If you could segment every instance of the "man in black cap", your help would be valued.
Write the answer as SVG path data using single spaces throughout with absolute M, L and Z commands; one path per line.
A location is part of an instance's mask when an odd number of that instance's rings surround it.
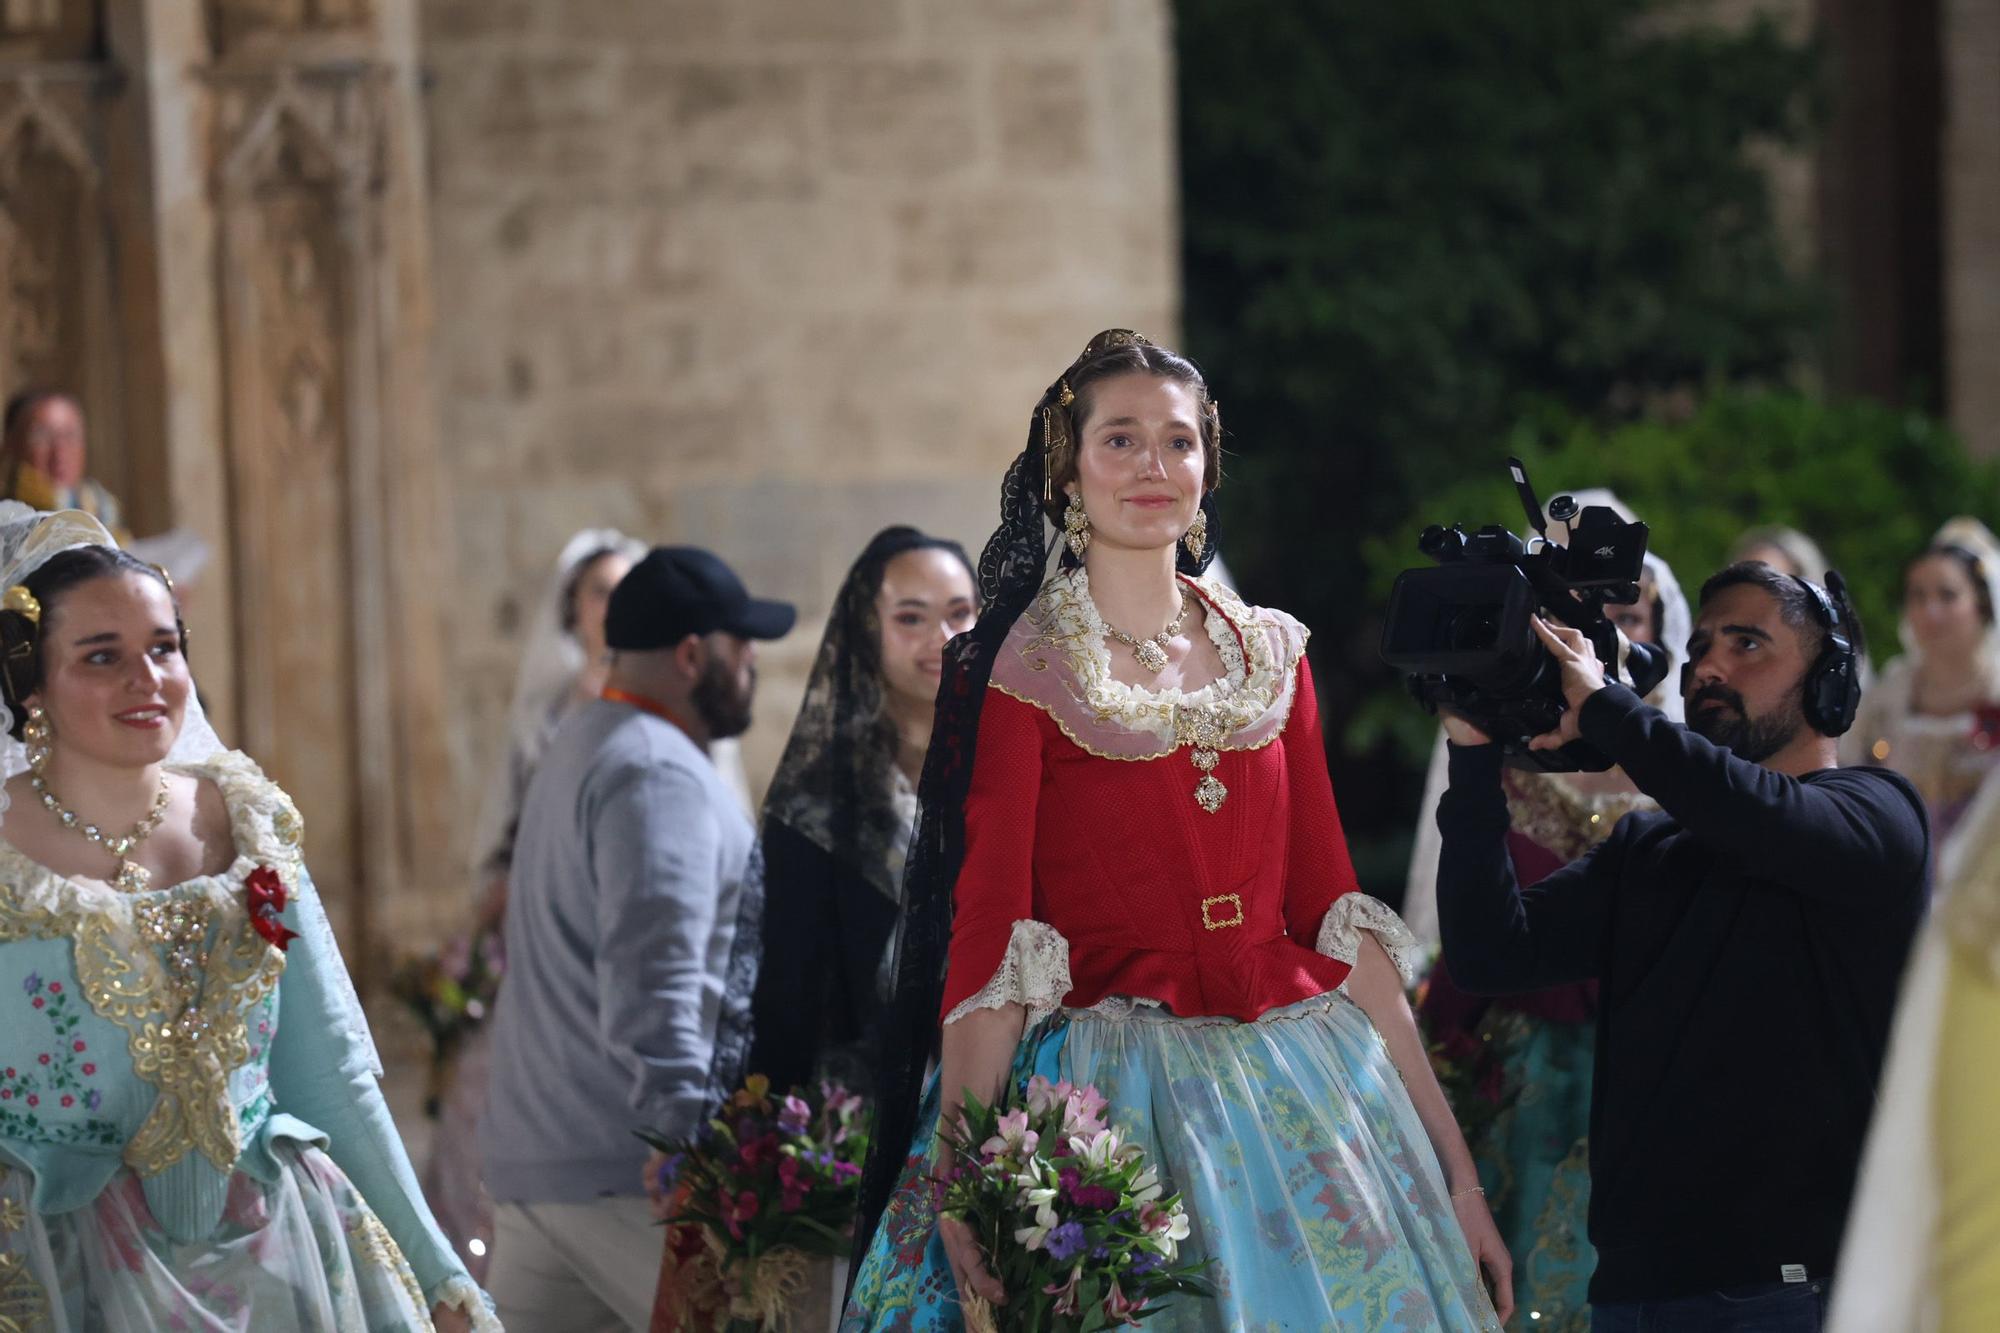
M 792 605 L 753 598 L 721 559 L 699 548 L 669 547 L 651 550 L 612 591 L 605 624 L 613 661 L 601 699 L 573 712 L 554 735 L 524 798 L 513 861 L 506 931 L 508 978 L 494 1021 L 494 1074 L 481 1136 L 487 1187 L 497 1206 L 490 1286 L 505 1325 L 524 1332 L 640 1328 L 648 1323 L 664 1238 L 650 1211 L 640 1173 L 646 1152 L 632 1131 L 643 1126 L 670 1138 L 689 1137 L 744 1076 L 762 897 L 754 827 L 707 757 L 707 745 L 748 728 L 756 679 L 755 643 L 788 634 L 796 617 Z

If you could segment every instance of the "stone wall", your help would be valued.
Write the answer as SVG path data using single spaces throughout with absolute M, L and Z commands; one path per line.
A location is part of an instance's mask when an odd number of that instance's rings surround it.
M 1001 469 L 1023 441 L 1034 398 L 1098 327 L 1122 323 L 1171 335 L 1178 313 L 1178 244 L 1169 9 L 1163 0 L 421 0 L 422 52 L 427 74 L 438 392 L 457 558 L 449 630 L 457 694 L 454 746 L 468 808 L 498 754 L 516 636 L 556 549 L 578 527 L 609 522 L 650 540 L 703 543 L 729 558 L 756 590 L 800 602 L 803 628 L 766 655 L 759 719 L 744 747 L 754 789 L 776 762 L 825 610 L 850 558 L 879 525 L 907 520 L 976 545 L 992 524 Z

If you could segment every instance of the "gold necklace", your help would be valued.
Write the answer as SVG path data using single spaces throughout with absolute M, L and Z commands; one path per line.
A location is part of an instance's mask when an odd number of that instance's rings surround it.
M 1191 602 L 1187 592 L 1183 588 L 1179 613 L 1162 631 L 1146 639 L 1141 640 L 1111 625 L 1099 617 L 1108 637 L 1128 646 L 1141 667 L 1155 674 L 1164 671 L 1168 663 L 1166 650 L 1174 637 L 1179 633 L 1188 613 Z
M 50 758 L 49 733 L 45 717 L 39 707 L 32 708 L 22 734 L 27 743 L 31 785 L 46 809 L 56 816 L 62 826 L 72 830 L 118 859 L 112 885 L 127 894 L 145 892 L 151 873 L 129 859 L 129 854 L 163 823 L 171 792 L 167 775 L 162 771 L 159 790 L 148 814 L 123 836 L 107 836 L 96 824 L 85 822 L 76 812 L 65 807 L 45 779 L 44 770 Z

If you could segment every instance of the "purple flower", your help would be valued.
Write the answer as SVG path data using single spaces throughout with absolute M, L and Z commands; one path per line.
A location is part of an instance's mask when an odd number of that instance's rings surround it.
M 1149 1250 L 1140 1252 L 1134 1260 L 1130 1271 L 1135 1276 L 1143 1276 L 1150 1273 L 1162 1265 L 1163 1257 L 1155 1252 Z
M 90 1089 L 84 1095 L 84 1103 L 87 1109 L 94 1111 L 99 1108 L 101 1101 L 100 1093 L 95 1089 Z
M 23 982 L 24 991 L 31 996 L 40 991 L 43 983 L 38 973 L 31 973 Z
M 1120 1196 L 1117 1191 L 1104 1186 L 1092 1185 L 1080 1185 L 1071 1190 L 1071 1199 L 1079 1207 L 1088 1209 L 1107 1210 L 1115 1208 L 1119 1201 Z
M 1050 1258 L 1058 1263 L 1064 1263 L 1076 1256 L 1083 1249 L 1085 1242 L 1084 1230 L 1081 1223 L 1072 1221 L 1058 1226 L 1049 1233 L 1045 1245 Z
M 797 1096 L 788 1095 L 782 1100 L 777 1115 L 777 1126 L 781 1132 L 794 1135 L 804 1134 L 810 1120 L 811 1112 L 809 1106 Z

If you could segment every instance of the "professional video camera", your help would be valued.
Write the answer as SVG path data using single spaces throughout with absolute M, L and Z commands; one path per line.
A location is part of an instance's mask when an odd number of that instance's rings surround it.
M 1618 636 L 1603 607 L 1637 602 L 1649 528 L 1601 505 L 1580 508 L 1568 494 L 1555 497 L 1547 514 L 1570 529 L 1567 548 L 1548 538 L 1547 522 L 1521 461 L 1509 457 L 1508 466 L 1535 537 L 1525 541 L 1497 524 L 1468 535 L 1459 526 L 1426 528 L 1417 544 L 1437 566 L 1404 570 L 1393 585 L 1380 651 L 1387 664 L 1404 673 L 1413 695 L 1429 709 L 1447 708 L 1478 727 L 1503 748 L 1509 765 L 1545 771 L 1602 771 L 1612 760 L 1582 740 L 1553 751 L 1530 751 L 1529 739 L 1557 728 L 1566 709 L 1558 665 L 1529 622 L 1535 613 L 1582 631 L 1605 666 L 1607 679 L 1622 679 L 1643 695 L 1664 679 L 1670 656 L 1663 645 L 1630 645 L 1622 678 L 1618 668 Z

